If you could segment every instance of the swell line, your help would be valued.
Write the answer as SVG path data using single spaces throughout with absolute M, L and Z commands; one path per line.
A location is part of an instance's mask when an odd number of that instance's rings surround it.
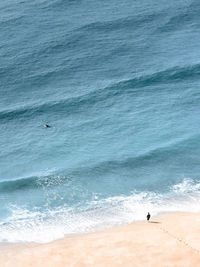
M 0 192 L 3 193 L 11 193 L 18 190 L 23 190 L 36 189 L 48 187 L 53 187 L 58 186 L 65 183 L 70 181 L 71 179 L 68 175 L 52 174 L 53 175 L 43 176 L 38 176 L 40 177 L 35 176 L 31 177 L 21 178 L 15 180 L 5 181 L 0 182 Z
M 185 146 L 193 147 L 199 141 L 200 137 L 198 134 L 193 136 L 186 137 L 181 140 L 177 140 L 168 144 L 158 147 L 135 156 L 127 157 L 122 160 L 109 160 L 101 162 L 96 165 L 82 168 L 79 168 L 78 171 L 75 169 L 70 171 L 66 170 L 61 173 L 57 173 L 49 175 L 36 177 L 38 176 L 24 178 L 13 180 L 0 182 L 0 192 L 3 193 L 7 192 L 9 193 L 13 192 L 17 190 L 26 190 L 35 188 L 36 189 L 48 187 L 53 187 L 68 183 L 72 181 L 72 177 L 76 177 L 75 179 L 81 178 L 81 175 L 92 173 L 94 175 L 104 173 L 102 174 L 108 173 L 113 170 L 122 169 L 132 169 L 146 166 L 167 160 L 172 157 L 174 157 L 178 154 L 182 154 L 182 149 L 185 149 Z
M 100 102 L 105 102 L 109 99 L 121 95 L 131 95 L 135 94 L 140 93 L 140 88 L 148 88 L 156 85 L 163 84 L 168 84 L 176 82 L 182 82 L 186 80 L 192 80 L 200 78 L 200 63 L 195 65 L 182 67 L 183 68 L 177 67 L 171 68 L 166 70 L 154 73 L 150 75 L 146 75 L 137 77 L 127 80 L 116 83 L 108 87 L 103 88 L 83 95 L 62 100 L 56 102 L 52 101 L 47 103 L 42 104 L 33 106 L 25 106 L 25 107 L 12 110 L 4 110 L 0 112 L 0 120 L 10 120 L 22 117 L 22 116 L 28 118 L 32 116 L 39 115 L 45 113 L 52 112 L 63 113 L 66 115 L 70 114 L 84 111 L 86 107 L 89 108 L 95 105 Z

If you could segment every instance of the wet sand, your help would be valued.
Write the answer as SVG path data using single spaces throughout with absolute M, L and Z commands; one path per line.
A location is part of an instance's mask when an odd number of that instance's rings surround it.
M 98 232 L 71 236 L 46 244 L 10 245 L 5 245 L 0 247 L 0 266 L 18 267 L 37 266 L 42 267 L 49 266 L 53 267 L 68 266 L 109 266 L 107 267 L 118 266 L 159 267 L 170 266 L 174 267 L 178 266 L 183 267 L 189 267 L 200 266 L 200 213 L 174 213 L 163 215 L 157 218 L 152 218 L 151 222 L 138 222 L 128 225 L 118 227 Z

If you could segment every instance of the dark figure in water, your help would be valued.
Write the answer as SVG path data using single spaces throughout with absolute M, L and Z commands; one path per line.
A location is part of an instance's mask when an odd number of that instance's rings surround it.
M 51 126 L 47 124 L 43 125 L 47 128 L 50 128 Z
M 148 222 L 151 216 L 149 212 L 148 212 L 147 216 L 147 220 Z

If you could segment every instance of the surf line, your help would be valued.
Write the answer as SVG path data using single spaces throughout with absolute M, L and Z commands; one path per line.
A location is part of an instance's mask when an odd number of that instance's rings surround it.
M 200 250 L 193 247 L 185 241 L 184 240 L 179 238 L 172 234 L 167 230 L 165 228 L 156 226 L 158 228 L 162 231 L 167 234 L 181 243 L 195 252 L 199 254 L 200 254 Z

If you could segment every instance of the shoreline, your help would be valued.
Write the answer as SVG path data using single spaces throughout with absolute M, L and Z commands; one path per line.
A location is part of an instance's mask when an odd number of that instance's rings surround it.
M 142 223 L 147 221 L 146 219 L 144 220 L 134 220 L 130 222 L 127 222 L 115 224 L 107 226 L 102 226 L 94 228 L 91 230 L 83 232 L 67 234 L 62 237 L 58 238 L 56 238 L 53 240 L 41 242 L 33 241 L 18 241 L 14 242 L 4 241 L 0 242 L 0 252 L 2 247 L 8 246 L 7 247 L 11 246 L 26 245 L 24 246 L 37 244 L 39 245 L 43 245 L 58 241 L 66 238 L 70 238 L 70 237 L 83 235 L 88 234 L 96 233 L 113 229 L 113 228 L 122 227 L 138 223 Z M 152 219 L 156 219 L 163 216 L 164 215 L 183 213 L 199 213 L 197 212 L 191 211 L 193 212 L 185 211 L 172 211 L 168 212 L 166 211 L 162 211 L 153 216 L 151 214 L 151 217 L 150 222 Z M 144 218 L 146 218 L 145 215 Z
M 150 222 L 144 221 L 138 221 L 130 224 L 118 226 L 101 231 L 72 235 L 44 244 L 37 243 L 15 244 L 0 244 L 0 263 L 1 267 L 8 266 L 58 266 L 119 266 L 123 265 L 128 266 L 189 266 L 197 266 L 200 261 L 200 213 L 188 212 L 177 212 L 173 213 L 161 214 L 151 219 Z

